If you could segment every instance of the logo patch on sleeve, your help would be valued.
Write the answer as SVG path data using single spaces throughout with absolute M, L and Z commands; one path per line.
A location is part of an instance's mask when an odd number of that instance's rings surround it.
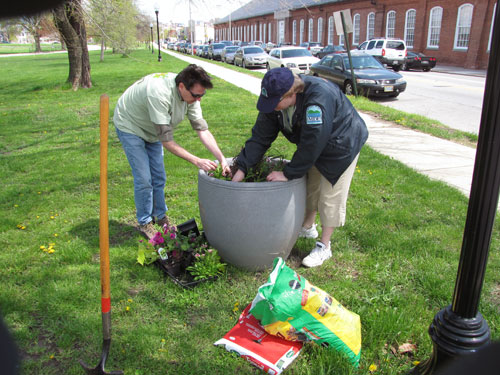
M 309 124 L 322 124 L 322 112 L 320 107 L 315 105 L 311 106 L 309 106 L 306 111 L 306 123 Z

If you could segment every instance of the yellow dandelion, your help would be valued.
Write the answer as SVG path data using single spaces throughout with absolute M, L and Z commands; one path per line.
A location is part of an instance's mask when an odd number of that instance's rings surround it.
M 133 301 L 130 297 L 127 301 L 127 302 L 132 303 Z
M 49 243 L 49 246 L 55 246 L 55 243 Z
M 41 245 L 40 248 L 42 250 L 46 249 L 47 248 L 43 245 Z
M 373 372 L 377 370 L 377 366 L 375 364 L 371 364 L 369 367 L 369 371 L 372 372 Z
M 416 366 L 420 364 L 420 361 L 416 360 L 411 363 L 415 366 Z
M 166 340 L 162 338 L 161 341 L 163 343 L 165 343 Z
M 20 206 L 18 204 L 14 204 L 15 209 L 16 208 Z
M 58 234 L 56 233 L 53 235 L 56 237 L 58 237 Z
M 56 218 L 54 216 L 50 216 L 50 219 L 54 220 L 52 219 Z
M 40 195 L 42 193 L 39 191 L 36 193 Z
M 49 356 L 49 359 L 54 359 L 55 357 L 53 354 Z
M 126 306 L 125 308 L 125 312 L 126 310 L 127 312 L 130 311 L 130 307 L 128 306 Z
M 53 249 L 49 249 L 47 252 L 50 254 L 54 253 L 56 251 Z
M 37 215 L 36 218 L 39 219 L 41 217 Z

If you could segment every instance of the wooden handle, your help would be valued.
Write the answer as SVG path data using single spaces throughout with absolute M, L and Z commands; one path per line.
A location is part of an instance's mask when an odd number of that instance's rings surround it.
M 109 106 L 109 99 L 108 95 L 104 94 L 100 98 L 100 216 L 99 233 L 100 255 L 101 291 L 101 305 L 102 313 L 106 313 L 110 311 L 110 283 L 109 260 L 109 239 L 108 216 L 107 181 L 107 165 L 108 143 Z

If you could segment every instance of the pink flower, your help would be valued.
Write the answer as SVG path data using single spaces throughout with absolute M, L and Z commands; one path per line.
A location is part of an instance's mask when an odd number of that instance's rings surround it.
M 153 238 L 150 239 L 149 242 L 154 245 L 159 245 L 163 243 L 164 243 L 164 239 L 161 234 L 160 232 L 156 232 L 156 233 Z
M 176 238 L 176 234 L 175 233 L 171 233 L 170 236 L 171 239 L 175 239 Z
M 210 253 L 214 252 L 213 251 L 213 249 L 208 249 L 207 251 Z
M 197 253 L 195 255 L 196 258 L 200 257 L 200 255 L 201 254 Z

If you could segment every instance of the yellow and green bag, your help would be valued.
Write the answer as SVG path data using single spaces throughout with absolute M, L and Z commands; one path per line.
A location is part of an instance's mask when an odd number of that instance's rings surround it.
M 336 300 L 321 289 L 314 286 L 286 265 L 282 258 L 275 258 L 274 267 L 266 283 L 262 285 L 252 303 L 250 311 L 253 316 L 259 320 L 261 324 L 268 333 L 292 341 L 313 341 L 317 343 L 337 350 L 347 355 L 352 364 L 357 367 L 359 363 L 361 351 L 361 325 L 359 315 L 347 310 Z

